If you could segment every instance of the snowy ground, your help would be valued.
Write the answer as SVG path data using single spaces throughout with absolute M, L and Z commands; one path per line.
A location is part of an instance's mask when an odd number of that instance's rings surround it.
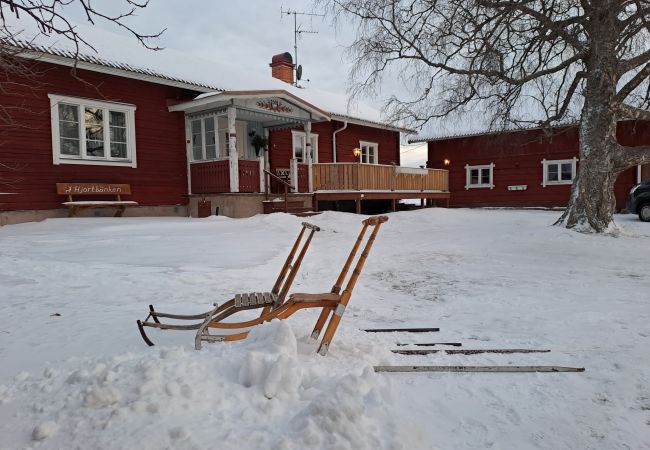
M 0 228 L 0 448 L 117 449 L 129 448 L 318 449 L 637 449 L 650 448 L 650 227 L 632 215 L 616 217 L 624 231 L 621 237 L 587 236 L 550 226 L 558 212 L 430 209 L 392 214 L 381 232 L 327 357 L 319 357 L 308 337 L 317 312 L 299 312 L 290 321 L 270 323 L 254 331 L 249 340 L 192 350 L 192 333 L 151 331 L 158 346 L 147 349 L 138 335 L 134 319 L 143 318 L 148 304 L 179 313 L 200 312 L 238 292 L 269 290 L 302 220 L 281 214 L 243 219 L 59 219 Z M 361 217 L 349 214 L 325 213 L 309 220 L 321 226 L 293 289 L 297 292 L 328 292 L 358 231 Z M 495 365 L 500 364 L 585 366 L 587 372 L 562 374 L 373 374 L 372 364 Z M 466 348 L 549 348 L 552 353 L 524 355 L 427 356 L 409 357 L 389 353 L 397 342 L 458 341 Z M 439 326 L 442 332 L 425 335 L 366 334 L 359 329 L 367 326 Z

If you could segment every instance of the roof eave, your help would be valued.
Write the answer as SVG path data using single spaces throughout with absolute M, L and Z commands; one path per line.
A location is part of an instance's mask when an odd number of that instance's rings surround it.
M 367 126 L 384 129 L 390 131 L 400 132 L 401 133 L 413 134 L 417 131 L 414 130 L 385 123 L 376 121 L 369 120 L 351 116 L 333 113 L 331 115 L 332 120 L 334 120 L 356 124 L 360 125 Z
M 146 74 L 101 64 L 89 62 L 64 56 L 47 53 L 40 51 L 21 48 L 24 51 L 19 55 L 24 58 L 70 67 L 111 75 L 163 85 L 170 86 L 202 93 L 217 92 L 217 89 L 209 86 L 192 83 L 185 81 L 175 80 L 159 76 Z
M 309 113 L 313 116 L 314 121 L 331 121 L 330 114 L 294 95 L 284 90 L 251 90 L 249 91 L 224 91 L 199 99 L 172 105 L 168 108 L 170 112 L 185 111 L 219 101 L 228 101 L 232 99 L 279 97 L 291 102 Z
M 495 135 L 505 133 L 512 133 L 532 131 L 541 130 L 547 128 L 554 129 L 572 127 L 577 126 L 579 122 L 569 122 L 562 124 L 553 125 L 549 127 L 536 126 L 532 126 L 528 128 L 500 129 L 502 130 L 484 131 L 480 132 L 451 135 L 446 135 L 435 137 L 426 137 L 410 139 L 407 142 L 411 144 L 418 143 L 424 143 L 465 138 Z

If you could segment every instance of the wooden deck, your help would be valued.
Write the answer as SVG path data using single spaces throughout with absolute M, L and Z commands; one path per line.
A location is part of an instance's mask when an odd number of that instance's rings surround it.
M 325 201 L 352 200 L 356 202 L 357 213 L 361 208 L 361 200 L 391 200 L 393 209 L 395 209 L 396 201 L 402 199 L 421 199 L 423 203 L 427 200 L 449 200 L 448 171 L 439 169 L 432 169 L 408 168 L 399 166 L 350 163 L 313 164 L 314 207 L 317 208 L 318 200 Z

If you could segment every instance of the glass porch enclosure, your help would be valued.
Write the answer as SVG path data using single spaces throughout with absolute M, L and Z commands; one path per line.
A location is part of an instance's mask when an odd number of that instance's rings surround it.
M 191 190 L 192 194 L 206 194 L 227 193 L 231 192 L 230 165 L 231 161 L 229 149 L 230 139 L 227 114 L 209 114 L 202 117 L 188 117 L 190 135 L 191 159 L 190 168 Z M 238 193 L 254 193 L 263 192 L 264 186 L 261 175 L 264 168 L 264 149 L 257 150 L 252 143 L 256 136 L 265 137 L 265 132 L 262 122 L 253 121 L 235 120 L 236 138 L 235 145 L 237 156 Z

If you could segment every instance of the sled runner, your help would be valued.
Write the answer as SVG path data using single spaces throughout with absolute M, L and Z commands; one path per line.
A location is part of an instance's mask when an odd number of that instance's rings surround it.
M 210 329 L 233 330 L 246 329 L 274 319 L 286 319 L 301 309 L 320 308 L 321 312 L 311 335 L 312 339 L 318 339 L 325 323 L 330 319 L 317 352 L 322 355 L 326 354 L 339 324 L 381 225 L 389 219 L 385 216 L 377 216 L 366 219 L 349 255 L 339 276 L 330 292 L 318 294 L 295 293 L 289 296 L 288 300 L 278 307 L 269 311 L 265 310 L 259 318 L 243 322 L 223 322 L 227 310 L 206 317 L 196 334 L 195 347 L 200 350 L 202 342 L 232 341 L 244 339 L 250 334 L 248 330 L 233 334 L 210 334 Z M 368 238 L 342 293 L 341 289 L 366 233 L 369 228 L 373 230 Z M 245 301 L 242 296 L 241 302 Z
M 261 316 L 282 305 L 296 276 L 314 235 L 321 228 L 303 221 L 300 232 L 270 292 L 259 292 L 238 294 L 232 299 L 219 306 L 215 304 L 213 309 L 205 313 L 193 315 L 182 315 L 159 312 L 154 309 L 153 305 L 149 305 L 149 313 L 144 321 L 137 320 L 138 328 L 143 339 L 149 346 L 155 345 L 146 334 L 144 327 L 158 328 L 164 330 L 198 330 L 204 323 L 204 319 L 217 317 L 221 320 L 243 310 L 262 308 Z M 170 319 L 182 321 L 200 321 L 187 325 L 162 323 L 159 319 Z M 307 238 L 303 241 L 307 229 L 309 232 Z

